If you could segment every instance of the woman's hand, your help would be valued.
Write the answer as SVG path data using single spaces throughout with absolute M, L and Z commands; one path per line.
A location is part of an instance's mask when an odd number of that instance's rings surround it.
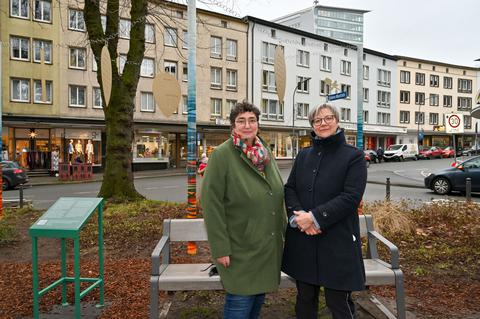
M 219 264 L 225 267 L 226 268 L 228 268 L 230 264 L 230 257 L 228 256 L 223 256 L 221 257 L 220 257 L 216 259 L 218 264 Z
M 296 214 L 295 221 L 296 222 L 298 227 L 301 231 L 305 231 L 305 230 L 310 228 L 313 224 L 314 227 L 314 223 L 312 218 L 310 214 L 304 211 L 294 211 L 295 216 Z
M 311 227 L 303 231 L 308 235 L 316 235 L 321 234 L 321 230 L 320 230 L 314 225 L 311 226 Z

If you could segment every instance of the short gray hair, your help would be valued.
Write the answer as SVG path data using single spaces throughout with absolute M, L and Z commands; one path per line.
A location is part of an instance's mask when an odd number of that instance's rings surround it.
M 319 112 L 323 109 L 329 109 L 333 114 L 338 124 L 339 120 L 339 113 L 337 109 L 337 108 L 332 105 L 328 104 L 324 103 L 326 104 L 321 104 L 313 108 L 309 113 L 308 119 L 311 126 L 313 127 L 313 123 L 314 119 Z

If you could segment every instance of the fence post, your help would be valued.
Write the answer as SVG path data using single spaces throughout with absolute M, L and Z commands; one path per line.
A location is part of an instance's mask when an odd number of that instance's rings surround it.
M 469 177 L 467 178 L 466 179 L 466 200 L 467 202 L 471 202 L 471 178 Z
M 391 194 L 390 193 L 390 179 L 388 176 L 386 179 L 386 198 L 385 196 L 386 201 L 390 201 Z
M 20 208 L 23 208 L 23 184 L 20 184 L 19 193 L 19 202 Z

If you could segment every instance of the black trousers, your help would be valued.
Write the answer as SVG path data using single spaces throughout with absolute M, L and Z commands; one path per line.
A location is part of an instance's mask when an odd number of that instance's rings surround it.
M 316 319 L 318 312 L 318 302 L 320 290 L 320 286 L 310 284 L 296 280 L 297 291 L 297 295 L 295 309 L 297 319 Z M 324 288 L 326 304 L 332 314 L 333 319 L 354 319 L 355 310 L 350 291 L 342 291 Z

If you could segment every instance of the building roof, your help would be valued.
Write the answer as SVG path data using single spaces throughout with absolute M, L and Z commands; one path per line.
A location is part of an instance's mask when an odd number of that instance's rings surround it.
M 465 66 L 453 64 L 442 62 L 430 60 L 428 60 L 416 58 L 404 56 L 394 55 L 394 58 L 395 56 L 397 60 L 406 60 L 418 62 L 423 63 L 433 64 L 441 66 L 457 68 L 464 69 L 472 70 L 476 71 L 480 71 L 480 68 L 477 67 Z
M 273 21 L 277 21 L 285 19 L 295 15 L 298 15 L 302 13 L 308 12 L 312 10 L 316 7 L 322 8 L 325 9 L 330 9 L 333 11 L 344 11 L 349 12 L 360 13 L 362 14 L 370 12 L 369 10 L 364 10 L 348 8 L 335 7 L 329 6 L 315 5 L 310 7 L 288 14 L 272 20 Z
M 398 60 L 398 57 L 397 56 L 391 55 L 381 52 L 366 48 L 364 48 L 364 53 L 365 53 L 381 57 L 393 60 Z

